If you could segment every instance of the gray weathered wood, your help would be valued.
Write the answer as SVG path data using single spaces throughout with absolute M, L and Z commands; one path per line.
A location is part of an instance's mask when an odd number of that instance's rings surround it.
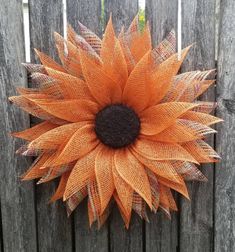
M 88 221 L 87 200 L 85 200 L 78 207 L 75 211 L 74 216 L 75 242 L 75 251 L 79 252 L 81 251 L 85 251 L 89 252 L 94 251 L 99 251 L 104 252 L 108 251 L 108 226 L 106 222 L 99 231 L 95 223 L 90 229 Z M 78 20 L 98 35 L 101 35 L 102 31 L 101 26 L 101 1 L 95 0 L 96 1 L 69 0 L 67 0 L 67 9 L 68 21 L 78 33 Z
M 111 251 L 143 251 L 143 223 L 141 219 L 137 216 L 133 214 L 130 225 L 129 230 L 125 229 L 124 223 L 120 215 L 116 206 L 113 209 L 109 225 L 109 245 Z M 131 1 L 125 0 L 121 1 L 113 0 L 104 0 L 105 20 L 105 24 L 107 23 L 109 18 L 110 14 L 112 14 L 112 19 L 116 33 L 117 34 L 119 33 L 123 24 L 127 29 L 131 22 L 138 12 L 138 0 Z
M 120 1 L 116 0 L 104 0 L 104 12 L 105 22 L 106 24 L 108 20 L 111 13 L 114 26 L 115 29 L 117 34 L 119 33 L 123 25 L 126 27 L 128 27 L 135 16 L 137 15 L 138 11 L 138 1 L 136 0 L 131 0 L 133 1 L 128 0 L 124 0 Z
M 151 29 L 152 39 L 154 45 L 155 45 L 165 38 L 165 37 L 172 29 L 176 29 L 177 27 L 177 1 L 154 0 L 146 0 L 146 20 L 149 20 Z
M 218 252 L 235 251 L 235 171 L 235 93 L 235 73 L 234 69 L 235 63 L 235 12 L 235 2 L 231 0 L 221 1 L 220 16 L 219 43 L 218 69 L 217 93 L 219 106 L 218 107 L 218 116 L 223 118 L 224 121 L 218 131 L 218 135 L 216 139 L 216 144 L 217 150 L 222 157 L 222 161 L 216 165 L 215 182 L 215 246 L 214 251 Z
M 150 215 L 150 222 L 146 224 L 146 252 L 155 251 L 162 251 L 166 252 L 168 251 L 172 252 L 177 250 L 178 240 L 178 213 L 172 212 L 172 221 L 168 220 L 162 211 L 160 210 L 156 215 L 152 213 Z M 146 20 L 149 20 L 151 28 L 152 37 L 153 45 L 156 45 L 162 41 L 169 31 L 177 28 L 177 1 L 173 1 L 157 0 L 158 1 L 150 0 L 146 0 Z
M 36 251 L 37 247 L 34 199 L 34 188 L 33 183 L 22 183 L 19 177 L 26 169 L 30 164 L 30 160 L 15 154 L 16 149 L 20 147 L 23 142 L 12 138 L 9 134 L 9 132 L 23 130 L 29 126 L 29 119 L 28 115 L 8 102 L 8 97 L 16 94 L 15 89 L 16 86 L 26 86 L 26 74 L 21 64 L 25 59 L 24 50 L 23 23 L 22 14 L 22 6 L 21 1 L 15 1 L 1 0 L 0 7 L 0 105 L 0 113 L 1 117 L 0 124 L 0 151 L 1 155 L 0 170 L 0 186 L 2 223 L 3 243 L 0 247 L 6 251 L 18 251 L 22 252 L 29 251 Z
M 48 183 L 36 186 L 36 194 L 37 198 L 36 202 L 37 218 L 38 242 L 39 251 L 72 251 L 72 231 L 71 218 L 68 219 L 66 213 L 64 204 L 60 201 L 52 204 L 47 204 L 56 187 L 57 183 L 53 182 Z M 63 33 L 62 26 L 62 1 L 53 0 L 49 2 L 46 0 L 36 1 L 38 0 L 30 0 L 29 2 L 30 22 L 31 62 L 38 62 L 38 58 L 36 57 L 33 49 L 36 48 L 48 54 L 53 58 L 58 59 L 53 35 L 54 31 L 61 33 Z
M 67 0 L 67 6 L 68 22 L 72 25 L 76 32 L 77 30 L 78 32 L 78 21 L 79 21 L 90 29 L 98 35 L 101 36 L 102 32 L 101 17 L 101 1 L 99 0 L 88 1 L 80 0 Z
M 180 251 L 213 251 L 213 200 L 214 196 L 213 187 L 214 165 L 211 164 L 201 166 L 202 171 L 208 179 L 208 183 L 200 182 L 194 182 L 188 183 L 189 192 L 191 201 L 189 201 L 181 197 L 180 226 L 180 244 L 179 242 Z M 196 42 L 196 46 L 193 47 L 188 55 L 182 68 L 182 71 L 201 70 L 215 68 L 215 0 L 193 0 L 191 1 L 182 1 L 182 41 L 183 47 Z M 211 101 L 215 101 L 215 87 L 211 87 L 207 93 L 202 96 L 202 100 Z M 214 148 L 213 140 L 214 136 L 212 136 L 208 139 L 208 143 Z

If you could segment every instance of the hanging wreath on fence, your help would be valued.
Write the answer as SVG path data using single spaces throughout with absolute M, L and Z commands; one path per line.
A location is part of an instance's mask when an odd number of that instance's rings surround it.
M 103 224 L 109 215 L 111 205 L 115 202 L 128 229 L 132 210 L 136 212 L 141 218 L 148 219 L 146 212 L 147 205 L 154 213 L 160 208 L 170 217 L 170 210 L 178 210 L 170 190 L 174 190 L 189 198 L 185 180 L 207 181 L 205 177 L 197 167 L 201 163 L 217 162 L 220 156 L 203 140 L 207 135 L 216 132 L 209 126 L 222 120 L 209 114 L 214 109 L 214 102 L 194 101 L 215 82 L 208 78 L 214 70 L 188 72 L 177 75 L 183 61 L 188 53 L 190 46 L 182 50 L 180 60 L 175 50 L 176 46 L 175 32 L 171 31 L 167 37 L 156 47 L 152 48 L 148 23 L 140 32 L 137 16 L 127 31 L 123 29 L 116 38 L 111 18 L 108 23 L 102 40 L 80 23 L 80 36 L 69 25 L 67 41 L 55 32 L 55 41 L 62 66 L 41 52 L 36 51 L 42 64 L 24 64 L 30 74 L 34 88 L 18 88 L 19 96 L 9 97 L 11 101 L 27 112 L 44 121 L 29 129 L 11 135 L 29 141 L 16 152 L 25 156 L 38 156 L 31 167 L 23 176 L 23 180 L 40 179 L 38 183 L 44 183 L 60 177 L 59 186 L 50 201 L 61 199 L 66 203 L 68 215 L 72 212 L 83 199 L 88 195 L 88 212 L 90 225 L 97 220 L 99 226 Z

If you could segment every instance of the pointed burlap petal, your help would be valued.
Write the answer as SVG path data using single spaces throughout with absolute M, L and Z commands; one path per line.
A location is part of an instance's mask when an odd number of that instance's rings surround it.
M 87 186 L 84 187 L 79 191 L 71 196 L 71 197 L 66 200 L 66 207 L 67 215 L 70 216 L 71 214 L 82 201 L 87 195 L 88 194 L 87 190 Z
M 155 141 L 173 143 L 178 143 L 191 141 L 203 138 L 205 135 L 215 133 L 217 132 L 213 129 L 207 126 L 193 121 L 182 119 L 177 119 L 174 124 L 170 126 L 166 129 L 156 135 L 148 136 L 144 136 L 148 139 Z
M 100 226 L 100 214 L 101 216 L 100 207 L 100 199 L 99 197 L 97 184 L 95 180 L 93 180 L 89 182 L 87 186 L 88 194 L 88 210 L 89 222 L 90 226 L 96 221 L 98 222 L 98 226 Z
M 37 157 L 37 158 L 33 163 L 30 168 L 26 171 L 26 173 L 22 175 L 22 180 L 30 180 L 42 177 L 45 173 L 46 174 L 48 169 L 40 169 L 48 159 L 51 155 L 50 153 L 44 153 Z
M 172 164 L 177 172 L 177 173 L 181 175 L 182 178 L 187 181 L 197 180 L 198 181 L 207 182 L 208 180 L 197 167 L 195 164 L 187 162 L 177 161 L 173 161 Z
M 15 132 L 11 133 L 12 136 L 26 140 L 30 141 L 34 140 L 40 136 L 48 131 L 49 131 L 57 127 L 58 125 L 51 123 L 47 121 L 45 121 L 36 125 L 31 128 L 29 128 L 23 131 L 17 132 Z
M 120 202 L 121 203 L 120 208 L 122 208 L 124 209 L 123 213 L 124 212 L 127 219 L 130 218 L 132 208 L 133 194 L 134 191 L 132 187 L 127 183 L 122 178 L 119 174 L 116 168 L 116 166 L 113 159 L 113 163 L 112 167 L 114 183 L 117 195 L 115 198 L 115 193 L 114 192 L 114 197 L 117 202 L 117 197 Z
M 131 73 L 128 79 L 123 92 L 123 102 L 127 104 L 138 112 L 144 110 L 148 105 L 151 95 L 151 89 L 149 88 L 149 84 L 151 76 L 152 67 L 150 54 L 149 52 L 145 54 L 145 55 L 137 64 Z
M 56 47 L 57 47 L 58 54 L 63 66 L 69 74 L 73 75 L 77 77 L 82 78 L 82 71 L 80 62 L 79 57 L 79 52 L 77 47 L 70 42 L 65 40 L 61 35 L 55 32 L 54 34 Z
M 152 95 L 151 96 L 149 101 L 149 105 L 151 105 L 158 104 L 163 98 L 166 94 L 170 88 L 171 83 L 173 78 L 178 72 L 191 46 L 188 47 L 182 50 L 181 58 L 182 59 L 178 60 L 178 54 L 176 53 L 172 55 L 167 59 L 157 66 L 155 71 L 151 74 L 151 82 L 149 86 Z M 154 54 L 153 53 L 152 58 L 154 58 Z
M 43 65 L 39 64 L 26 63 L 22 63 L 22 65 L 26 68 L 27 72 L 31 74 L 36 72 L 44 74 L 46 74 L 46 71 Z
M 63 198 L 65 200 L 69 199 L 73 195 L 78 192 L 87 185 L 89 181 L 95 178 L 95 159 L 99 148 L 97 147 L 89 153 L 83 157 L 79 159 L 72 170 L 68 180 Z
M 100 53 L 101 47 L 101 39 L 94 33 L 85 26 L 79 22 L 78 23 L 80 30 L 80 32 L 83 37 L 91 46 L 96 52 L 99 56 Z
M 38 51 L 40 50 L 35 49 L 35 51 L 44 67 L 48 67 L 61 72 L 66 72 L 66 70 L 60 65 L 47 55 L 42 52 Z
M 187 111 L 187 112 L 180 117 L 180 118 L 197 122 L 201 124 L 203 124 L 209 126 L 223 121 L 223 120 L 217 117 L 204 113 L 193 111 Z
M 55 192 L 52 197 L 51 196 L 50 202 L 53 202 L 61 198 L 63 198 L 63 197 L 65 190 L 68 179 L 70 175 L 70 171 L 66 172 L 61 176 L 59 184 Z
M 146 167 L 150 170 L 158 177 L 160 177 L 165 178 L 165 179 L 174 181 L 176 183 L 180 183 L 180 177 L 176 171 L 173 166 L 170 162 L 162 162 L 154 160 L 149 160 L 151 159 L 146 158 L 138 153 L 137 151 L 133 150 L 132 152 L 139 161 Z
M 160 194 L 159 189 L 159 185 L 157 177 L 154 172 L 153 172 L 149 169 L 146 168 L 147 173 L 150 184 L 151 193 L 152 197 L 152 210 L 155 214 L 157 212 L 159 205 Z
M 172 194 L 169 188 L 160 183 L 159 183 L 160 199 L 160 204 L 163 206 L 168 208 L 168 207 L 172 210 L 176 211 L 178 210 L 174 199 Z
M 37 99 L 43 99 L 48 98 L 48 96 L 43 94 L 29 94 L 31 95 L 27 95 L 15 96 L 9 97 L 9 100 L 20 107 L 22 109 L 30 114 L 43 120 L 46 120 L 52 123 L 59 124 L 64 124 L 66 121 L 62 119 L 56 117 L 49 113 L 45 110 L 43 109 L 34 102 Z
M 67 121 L 70 122 L 76 122 L 80 121 L 93 120 L 98 110 L 98 104 L 89 100 L 82 99 L 78 100 L 78 99 L 65 100 L 43 99 L 31 99 L 35 104 L 45 111 L 49 113 L 54 116 Z
M 92 98 L 91 94 L 87 85 L 82 79 L 76 77 L 69 74 L 63 73 L 50 68 L 46 68 L 46 72 L 47 71 L 49 76 L 57 80 L 60 87 L 65 98 L 70 99 L 87 99 L 91 100 Z
M 103 64 L 103 69 L 107 74 L 108 72 L 109 77 L 117 83 L 119 84 L 119 85 L 122 89 L 122 91 L 124 87 L 128 78 L 128 76 L 127 65 L 121 48 L 120 43 L 116 38 L 115 41 L 115 45 L 113 49 L 110 53 L 109 59 L 106 64 Z
M 140 137 L 132 147 L 137 153 L 146 158 L 152 160 L 164 161 L 169 160 L 178 160 L 187 161 L 195 163 L 198 163 L 189 152 L 186 151 L 183 147 L 178 144 L 164 143 L 151 141 Z
M 108 105 L 112 103 L 120 103 L 121 101 L 121 93 L 122 93 L 120 85 L 112 80 L 102 69 L 102 66 L 99 65 L 92 60 L 84 51 L 80 51 L 80 55 L 83 73 L 87 84 L 89 88 L 91 93 L 100 105 Z
M 55 166 L 68 163 L 78 159 L 82 157 L 87 154 L 95 148 L 98 144 L 99 143 L 93 130 L 93 125 L 86 125 L 77 130 L 71 137 L 60 154 L 54 162 L 54 166 Z
M 115 151 L 114 160 L 115 166 L 117 171 L 121 178 L 133 188 L 133 190 L 137 192 L 146 202 L 149 206 L 151 209 L 152 207 L 151 192 L 149 183 L 147 175 L 143 165 L 132 154 L 129 150 L 117 150 L 119 151 Z
M 101 213 L 103 213 L 109 202 L 113 194 L 114 190 L 114 184 L 112 172 L 113 151 L 105 147 L 104 147 L 99 150 L 99 151 L 96 156 L 95 161 L 95 172 L 98 189 L 101 205 Z
M 207 89 L 211 85 L 214 83 L 214 80 L 207 80 L 205 79 L 215 71 L 213 70 L 209 70 L 207 71 L 192 71 L 184 73 L 174 76 L 171 82 L 170 87 L 168 91 L 164 97 L 161 102 L 181 101 L 186 102 L 192 102 Z
M 53 129 L 49 130 L 31 142 L 28 146 L 28 148 L 39 149 L 47 150 L 48 149 L 58 149 L 59 146 L 63 143 L 67 141 L 69 141 L 70 137 L 80 128 L 83 126 L 87 125 L 87 122 L 80 122 L 78 123 L 72 123 L 60 126 Z
M 206 163 L 217 162 L 221 159 L 219 155 L 216 153 L 214 149 L 205 142 L 202 140 L 198 140 L 194 141 L 188 142 L 182 144 L 182 147 L 188 152 L 200 163 Z
M 145 202 L 140 195 L 135 192 L 134 191 L 133 198 L 132 209 L 143 219 L 147 221 L 149 221 L 147 214 L 146 204 Z
M 153 106 L 145 110 L 140 114 L 141 122 L 141 134 L 148 135 L 155 135 L 159 133 L 170 126 L 175 123 L 175 120 L 187 111 L 197 106 L 197 104 L 193 103 L 173 102 L 169 102 L 171 103 L 165 103 Z
M 178 183 L 173 182 L 175 181 L 165 179 L 163 178 L 158 178 L 159 183 L 160 183 L 178 192 L 188 199 L 189 199 L 189 195 L 188 192 L 187 187 L 182 177 L 180 175 L 180 182 Z
M 123 203 L 119 197 L 120 196 L 116 193 L 114 193 L 114 198 L 116 202 L 120 213 L 123 220 L 125 224 L 125 226 L 128 230 L 129 226 L 131 217 L 132 203 L 131 201 L 130 204 L 130 209 L 128 212 L 125 208 L 123 204 Z M 132 196 L 131 199 L 133 198 Z M 133 192 L 132 193 L 133 195 Z
M 171 30 L 164 40 L 157 45 L 156 48 L 153 49 L 153 52 L 155 64 L 159 64 L 166 60 L 167 59 L 173 54 L 176 53 L 176 35 L 174 30 Z
M 105 29 L 105 30 L 102 41 L 101 46 L 100 56 L 104 65 L 104 66 L 109 65 L 110 57 L 112 55 L 114 47 L 115 47 L 116 39 L 116 38 L 112 22 L 112 20 L 111 15 L 109 19 L 109 20 Z

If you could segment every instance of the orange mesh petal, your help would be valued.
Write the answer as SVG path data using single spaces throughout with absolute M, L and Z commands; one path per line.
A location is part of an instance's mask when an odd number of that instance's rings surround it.
M 188 111 L 180 117 L 183 119 L 185 119 L 197 122 L 208 126 L 219 122 L 222 122 L 223 120 L 214 116 L 199 112 L 192 111 Z
M 91 96 L 89 89 L 86 83 L 82 80 L 78 78 L 68 74 L 60 72 L 50 68 L 46 68 L 48 75 L 55 79 L 59 81 L 59 85 L 62 90 L 63 93 L 65 98 L 72 99 L 92 99 Z
M 160 182 L 159 186 L 160 194 L 160 204 L 163 206 L 168 207 L 173 210 L 177 211 L 177 207 L 171 192 L 169 188 L 168 188 L 162 184 Z
M 92 151 L 77 161 L 77 162 L 72 170 L 67 183 L 64 195 L 64 200 L 68 199 L 73 195 L 78 192 L 87 185 L 90 180 L 94 178 L 95 174 L 95 159 L 99 148 L 97 148 Z
M 155 160 L 151 160 L 142 156 L 135 151 L 133 149 L 133 153 L 138 160 L 146 167 L 159 177 L 174 181 L 174 182 L 179 183 L 180 181 L 180 177 L 176 171 L 173 166 L 170 162 L 160 162 Z
M 93 126 L 91 125 L 87 125 L 83 127 L 82 127 L 75 132 L 70 139 L 60 154 L 57 158 L 54 163 L 54 166 L 63 164 L 71 162 L 78 159 L 82 157 L 88 153 L 92 150 L 98 145 L 98 141 L 95 134 L 93 130 Z
M 214 151 L 212 147 L 210 147 L 207 143 L 202 140 L 195 140 L 197 141 L 193 141 L 182 144 L 182 147 L 187 151 L 200 163 L 205 163 L 216 162 L 220 160 L 220 158 L 218 154 Z
M 87 124 L 87 122 L 82 122 L 78 123 L 74 123 L 63 125 L 47 131 L 47 132 L 41 135 L 30 143 L 28 146 L 29 148 L 42 149 L 57 149 L 60 145 L 66 141 L 69 141 L 70 138 L 78 129 Z
M 61 198 L 63 198 L 63 196 L 67 182 L 68 179 L 70 175 L 70 171 L 68 172 L 66 172 L 61 176 L 59 184 L 56 190 L 56 191 L 52 197 L 51 196 L 50 202 L 53 202 Z
M 33 179 L 42 177 L 47 171 L 49 169 L 43 169 L 45 170 L 40 169 L 48 159 L 51 155 L 50 153 L 46 153 L 41 155 L 33 162 L 33 163 L 26 173 L 22 175 L 22 180 L 31 180 Z
M 195 140 L 200 139 L 206 135 L 209 134 L 215 133 L 216 131 L 202 124 L 193 121 L 182 119 L 177 119 L 175 123 L 169 127 L 158 134 L 156 135 L 150 136 L 146 136 L 146 138 L 155 141 L 163 142 L 176 143 L 191 141 Z
M 130 218 L 132 206 L 133 196 L 134 189 L 127 183 L 122 178 L 117 171 L 116 166 L 113 159 L 113 164 L 112 166 L 114 183 L 116 190 L 118 198 L 120 201 L 125 213 L 126 218 Z M 114 195 L 115 197 L 115 194 Z M 115 199 L 116 201 L 116 198 Z
M 101 39 L 94 33 L 85 26 L 79 22 L 78 22 L 80 30 L 80 32 L 83 37 L 91 46 L 96 52 L 98 54 L 100 54 L 101 46 Z
M 132 147 L 136 152 L 142 156 L 151 160 L 178 160 L 187 161 L 195 163 L 199 163 L 193 158 L 192 153 L 187 152 L 184 148 L 177 144 L 164 143 L 158 142 L 154 142 L 140 137 Z
M 98 104 L 89 100 L 82 99 L 78 100 L 77 99 L 69 100 L 65 100 L 43 99 L 31 99 L 34 103 L 45 111 L 51 114 L 56 117 L 66 120 L 70 122 L 75 122 L 89 120 L 93 120 L 96 112 L 98 111 Z
M 42 52 L 38 51 L 36 48 L 35 51 L 44 67 L 47 67 L 57 70 L 57 71 L 66 72 L 66 71 L 62 66 L 57 63 L 51 58 Z
M 95 173 L 97 182 L 98 190 L 100 196 L 101 208 L 101 213 L 104 213 L 103 212 L 107 206 L 113 194 L 114 188 L 114 184 L 113 180 L 112 169 L 113 151 L 108 149 L 109 148 L 101 148 L 99 152 L 97 154 L 95 161 Z
M 151 192 L 150 187 L 147 175 L 143 165 L 133 156 L 129 150 L 121 150 L 119 151 L 115 151 L 114 160 L 115 166 L 117 171 L 121 178 L 133 188 L 146 202 L 149 206 L 152 209 Z
M 37 138 L 48 131 L 49 131 L 57 127 L 58 125 L 51 123 L 47 121 L 40 123 L 33 127 L 20 132 L 17 132 L 11 133 L 12 136 L 20 138 L 26 140 L 31 141 Z
M 107 105 L 111 103 L 117 103 L 121 101 L 121 89 L 120 85 L 112 80 L 102 69 L 102 67 L 92 60 L 85 52 L 81 51 L 80 52 L 81 61 L 83 73 L 91 93 L 96 100 L 102 105 Z
M 141 133 L 145 135 L 154 135 L 162 131 L 171 125 L 175 123 L 175 120 L 187 111 L 197 106 L 197 104 L 190 103 L 176 102 L 172 102 L 168 103 L 165 103 L 153 106 L 147 109 L 140 114 L 141 120 Z

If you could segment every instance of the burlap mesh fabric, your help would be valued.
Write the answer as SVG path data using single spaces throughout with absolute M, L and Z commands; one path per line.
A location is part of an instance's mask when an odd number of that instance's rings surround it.
M 37 156 L 36 160 L 23 176 L 23 180 L 39 179 L 38 183 L 47 182 L 60 176 L 58 187 L 50 201 L 61 199 L 65 200 L 68 216 L 86 196 L 88 200 L 88 213 L 90 225 L 96 221 L 100 227 L 106 220 L 112 206 L 116 204 L 128 229 L 133 209 L 142 218 L 148 221 L 147 208 L 155 212 L 160 208 L 170 217 L 170 211 L 178 208 L 170 191 L 174 190 L 189 198 L 185 181 L 193 180 L 207 181 L 197 166 L 201 163 L 217 162 L 220 156 L 204 141 L 208 135 L 216 132 L 210 126 L 221 121 L 220 119 L 208 114 L 216 107 L 213 102 L 195 100 L 214 83 L 213 76 L 214 70 L 189 72 L 176 75 L 191 46 L 184 49 L 179 61 L 175 49 L 176 45 L 175 32 L 171 31 L 167 37 L 156 47 L 152 48 L 149 24 L 140 30 L 137 16 L 126 31 L 123 27 L 120 34 L 116 37 L 111 18 L 107 25 L 103 38 L 101 39 L 86 27 L 79 23 L 80 35 L 76 34 L 72 27 L 68 26 L 68 41 L 55 32 L 55 40 L 61 64 L 56 62 L 48 56 L 36 50 L 42 64 L 24 64 L 30 74 L 33 88 L 18 88 L 19 96 L 10 97 L 10 100 L 27 112 L 43 121 L 32 128 L 11 134 L 25 140 L 26 144 L 17 151 L 19 154 Z M 97 113 L 104 108 L 114 104 L 122 104 L 132 109 L 138 116 L 140 123 L 140 131 L 134 142 L 122 148 L 112 148 L 102 143 L 95 132 L 95 120 Z

